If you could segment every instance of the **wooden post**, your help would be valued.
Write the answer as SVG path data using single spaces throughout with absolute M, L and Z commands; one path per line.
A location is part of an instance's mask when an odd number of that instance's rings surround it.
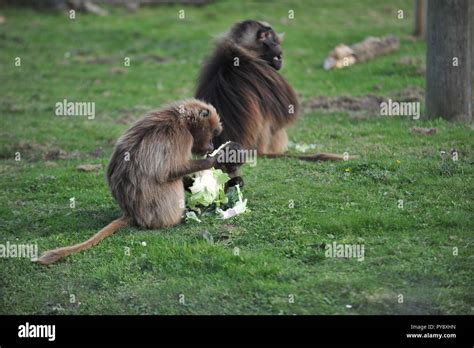
M 414 26 L 415 26 L 414 31 L 414 35 L 418 37 L 425 38 L 426 34 L 426 23 L 427 7 L 426 0 L 415 0 L 415 5 Z
M 471 21 L 469 8 L 474 5 L 470 0 L 430 0 L 428 4 L 427 29 L 427 64 L 426 87 L 426 118 L 442 117 L 453 122 L 472 122 L 471 87 L 471 29 L 469 23 Z

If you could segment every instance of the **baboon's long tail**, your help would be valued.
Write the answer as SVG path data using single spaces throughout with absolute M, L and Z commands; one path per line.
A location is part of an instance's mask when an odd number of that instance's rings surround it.
M 301 160 L 310 161 L 334 161 L 351 160 L 356 159 L 359 157 L 357 156 L 349 156 L 345 157 L 344 155 L 328 153 L 316 153 L 318 154 L 304 156 L 302 155 L 277 154 L 259 154 L 259 156 L 270 158 L 280 158 L 278 157 L 296 158 Z
M 111 235 L 120 228 L 128 226 L 130 223 L 130 218 L 124 216 L 120 218 L 113 221 L 90 238 L 84 242 L 70 246 L 55 249 L 44 252 L 35 262 L 36 262 L 42 265 L 48 265 L 53 263 L 62 258 L 74 253 L 84 250 L 88 249 L 93 246 L 97 244 L 102 240 L 107 237 Z

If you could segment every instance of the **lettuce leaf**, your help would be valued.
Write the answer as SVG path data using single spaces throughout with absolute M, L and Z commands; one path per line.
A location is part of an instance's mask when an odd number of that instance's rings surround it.
M 201 223 L 201 220 L 199 219 L 194 211 L 190 211 L 186 212 L 186 222 L 188 222 L 192 220 L 197 222 Z
M 227 196 L 225 195 L 224 188 L 225 183 L 230 179 L 228 175 L 219 169 L 211 168 L 211 169 L 202 171 L 196 174 L 195 175 L 193 184 L 190 188 L 191 194 L 188 201 L 188 207 L 193 208 L 200 205 L 206 207 L 214 204 L 218 207 L 222 204 L 227 203 Z
M 248 211 L 247 206 L 247 199 L 243 200 L 243 197 L 241 192 L 239 186 L 235 186 L 238 196 L 238 200 L 233 207 L 229 208 L 225 210 L 218 208 L 216 210 L 219 219 L 227 219 L 245 212 Z

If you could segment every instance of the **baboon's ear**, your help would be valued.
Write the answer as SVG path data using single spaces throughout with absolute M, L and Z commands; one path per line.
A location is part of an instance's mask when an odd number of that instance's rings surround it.
M 277 36 L 280 42 L 280 43 L 284 41 L 285 34 L 283 31 L 282 33 L 278 33 Z
M 208 109 L 205 109 L 201 110 L 201 111 L 199 115 L 201 117 L 208 117 L 209 115 L 210 114 Z
M 263 41 L 267 40 L 270 35 L 270 31 L 262 31 L 259 36 L 259 41 Z

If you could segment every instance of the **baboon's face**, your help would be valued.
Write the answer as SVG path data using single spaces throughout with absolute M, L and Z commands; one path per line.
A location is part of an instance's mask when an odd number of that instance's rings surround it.
M 281 69 L 283 61 L 282 55 L 283 55 L 281 44 L 282 38 L 278 36 L 268 23 L 257 21 L 249 20 L 237 24 L 232 30 L 232 35 L 235 41 L 250 49 L 256 51 L 262 59 L 266 60 L 269 64 L 277 70 Z
M 196 120 L 193 124 L 190 130 L 194 138 L 192 150 L 193 153 L 199 155 L 204 155 L 214 150 L 212 139 L 217 136 L 222 132 L 222 127 L 219 116 L 215 108 L 210 104 L 199 101 L 192 103 L 190 107 Z
M 282 56 L 283 54 L 280 43 L 280 39 L 274 31 L 270 28 L 266 27 L 262 27 L 257 34 L 257 38 L 261 45 L 263 53 L 262 57 L 272 66 L 277 70 L 281 69 L 283 61 L 282 62 L 283 57 Z

